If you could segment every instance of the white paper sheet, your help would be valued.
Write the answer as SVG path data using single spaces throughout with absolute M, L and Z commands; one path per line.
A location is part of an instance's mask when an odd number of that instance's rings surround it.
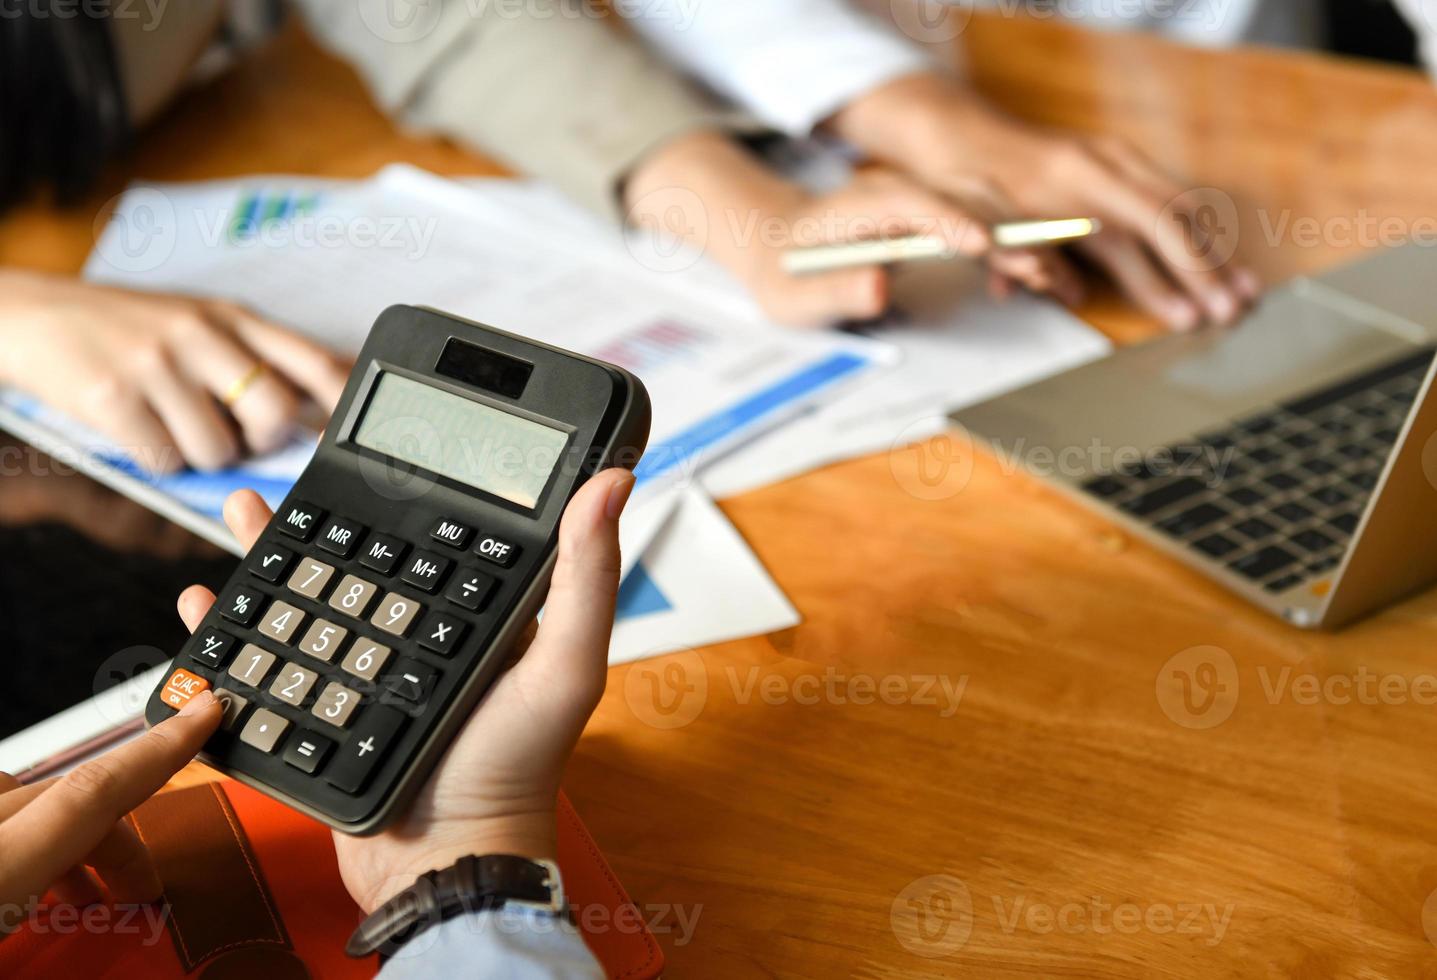
M 619 616 L 610 647 L 610 663 L 619 663 L 754 635 L 762 635 L 799 624 L 801 618 L 729 521 L 700 489 L 684 489 L 669 521 L 651 543 L 638 568 L 625 581 L 620 593 Z

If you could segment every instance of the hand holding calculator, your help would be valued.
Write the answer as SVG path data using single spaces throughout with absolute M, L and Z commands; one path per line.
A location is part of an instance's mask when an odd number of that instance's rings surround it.
M 634 466 L 648 437 L 649 405 L 641 383 L 618 368 L 430 311 L 397 306 L 383 313 L 371 334 L 329 429 L 314 458 L 146 708 L 150 723 L 162 720 L 200 691 L 213 688 L 226 706 L 224 725 L 202 754 L 206 762 L 345 832 L 370 833 L 382 828 L 418 789 L 506 660 L 507 654 L 543 602 L 553 564 L 558 523 L 566 502 L 590 475 L 610 465 Z

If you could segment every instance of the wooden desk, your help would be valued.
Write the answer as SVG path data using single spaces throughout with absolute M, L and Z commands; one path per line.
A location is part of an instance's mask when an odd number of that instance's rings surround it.
M 1431 676 L 1437 673 L 1437 593 L 1426 594 L 1335 636 L 1302 634 L 1262 615 L 1033 482 L 981 456 L 950 492 L 916 494 L 920 449 L 852 462 L 724 503 L 729 514 L 806 618 L 798 629 L 620 668 L 569 772 L 568 788 L 633 895 L 652 909 L 676 977 L 1218 976 L 1407 976 L 1437 974 L 1437 857 L 1429 836 L 1437 791 L 1430 761 L 1437 734 Z M 1243 252 L 1272 278 L 1324 266 L 1359 248 L 1266 239 L 1280 217 L 1359 225 L 1366 214 L 1412 220 L 1437 215 L 1437 95 L 1415 75 L 1288 54 L 1188 52 L 1145 38 L 1086 35 L 1050 24 L 977 17 L 963 37 L 983 89 L 1016 113 L 1047 122 L 1128 135 L 1198 183 L 1227 187 L 1244 203 Z M 435 143 L 401 139 L 366 103 L 353 77 L 291 34 L 254 64 L 184 102 L 152 136 L 134 167 L 140 176 L 176 179 L 275 171 L 359 176 L 396 159 L 448 173 L 493 171 L 484 161 Z M 0 261 L 74 271 L 89 248 L 100 196 L 73 216 L 21 213 L 0 227 Z M 1208 714 L 1186 715 L 1169 660 L 1199 646 L 1227 688 Z M 1117 338 L 1140 337 L 1151 328 L 1109 299 L 1085 312 Z M 1365 704 L 1361 686 L 1307 703 L 1307 675 L 1321 682 L 1393 677 Z M 690 942 L 678 944 L 664 902 L 699 917 Z M 965 685 L 958 710 L 945 718 L 941 695 L 930 679 Z

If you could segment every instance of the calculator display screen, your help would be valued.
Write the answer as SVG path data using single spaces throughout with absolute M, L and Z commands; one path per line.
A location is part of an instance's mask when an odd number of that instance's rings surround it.
M 354 431 L 354 443 L 492 494 L 526 508 L 535 508 L 567 443 L 568 433 L 391 372 L 379 376 L 366 411 Z

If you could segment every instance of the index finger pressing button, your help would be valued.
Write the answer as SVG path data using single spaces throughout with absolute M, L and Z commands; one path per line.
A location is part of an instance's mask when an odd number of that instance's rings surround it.
M 161 700 L 170 707 L 177 709 L 184 707 L 193 697 L 209 689 L 211 685 L 207 679 L 183 669 L 176 669 L 169 678 L 161 695 Z

